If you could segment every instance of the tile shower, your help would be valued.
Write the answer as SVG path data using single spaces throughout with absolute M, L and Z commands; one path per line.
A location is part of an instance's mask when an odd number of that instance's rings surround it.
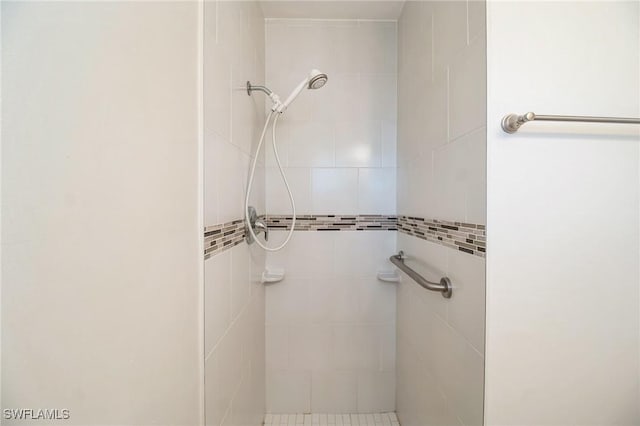
M 207 425 L 398 425 L 480 424 L 482 415 L 485 221 L 484 16 L 483 2 L 407 2 L 399 19 L 309 19 L 269 16 L 257 2 L 205 2 L 204 76 L 205 148 L 205 393 Z M 295 198 L 298 215 L 294 236 L 283 250 L 269 254 L 244 242 L 243 203 L 249 166 L 265 116 L 265 98 L 247 95 L 244 83 L 264 84 L 282 96 L 314 67 L 330 76 L 325 88 L 302 94 L 278 122 L 278 150 Z M 264 216 L 270 230 L 269 247 L 281 244 L 291 226 L 291 208 L 268 139 L 267 148 L 260 155 L 251 203 Z M 424 276 L 433 280 L 447 274 L 455 284 L 454 298 L 446 301 L 437 293 L 428 293 L 403 274 L 401 284 L 378 281 L 377 273 L 395 271 L 388 258 L 402 248 L 410 264 Z M 283 270 L 286 276 L 280 283 L 262 284 L 260 278 L 264 270 Z M 464 370 L 445 378 L 439 373 L 452 362 L 465 364 Z
M 478 1 L 195 1 L 179 2 L 0 2 L 1 121 L 1 401 L 4 426 L 52 423 L 62 413 L 64 425 L 392 426 L 477 425 L 640 424 L 640 191 L 640 129 L 634 124 L 567 121 L 527 123 L 515 133 L 503 133 L 501 123 L 513 113 L 640 118 L 640 2 L 486 2 Z M 322 90 L 304 91 L 281 119 L 280 150 L 300 210 L 292 240 L 283 251 L 271 254 L 246 243 L 242 215 L 249 165 L 259 161 L 250 203 L 258 209 L 260 229 L 271 228 L 268 246 L 278 245 L 294 222 L 271 153 L 253 154 L 265 117 L 265 93 L 246 94 L 246 80 L 287 91 L 312 67 L 320 67 L 313 84 L 329 80 Z M 419 286 L 426 281 L 453 282 L 452 299 Z

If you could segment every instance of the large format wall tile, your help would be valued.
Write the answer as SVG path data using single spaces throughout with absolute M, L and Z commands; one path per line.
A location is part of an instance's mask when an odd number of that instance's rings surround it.
M 296 231 L 289 245 L 279 252 L 268 253 L 266 267 L 285 270 L 285 280 L 266 287 L 267 371 L 267 410 L 271 413 L 303 412 L 310 407 L 313 412 L 347 413 L 352 412 L 377 412 L 393 410 L 395 406 L 395 349 L 396 285 L 376 280 L 377 271 L 393 269 L 387 259 L 395 250 L 396 231 L 344 231 L 334 232 L 312 231 Z M 270 243 L 275 245 L 285 237 L 286 231 L 273 231 Z
M 448 299 L 420 287 L 403 274 L 397 297 L 398 358 L 397 363 L 397 410 L 402 425 L 482 425 L 483 405 L 485 286 L 486 158 L 486 57 L 483 1 L 442 2 L 406 2 L 399 23 L 398 127 L 397 154 L 398 159 L 397 202 L 399 229 L 397 247 L 407 255 L 407 264 L 429 280 L 436 281 L 448 275 L 453 284 L 453 297 Z M 456 225 L 453 232 L 437 231 L 438 223 Z M 419 218 L 429 218 L 430 226 Z
M 255 246 L 248 246 L 244 241 L 241 221 L 249 169 L 264 121 L 264 100 L 261 94 L 248 97 L 243 86 L 247 80 L 261 83 L 264 79 L 264 19 L 259 5 L 255 2 L 207 1 L 204 6 L 205 15 L 204 66 L 204 109 L 205 123 L 204 146 L 204 184 L 205 244 L 217 239 L 216 247 L 205 255 L 205 407 L 206 424 L 214 426 L 256 426 L 261 425 L 265 408 L 265 290 L 259 280 L 264 269 L 265 253 Z M 259 158 L 250 203 L 264 212 L 265 195 L 264 151 Z
M 328 83 L 319 90 L 305 90 L 281 117 L 278 123 L 278 148 L 283 166 L 299 168 L 291 174 L 311 176 L 311 186 L 302 184 L 292 188 L 295 198 L 301 200 L 301 213 L 316 214 L 375 213 L 364 209 L 371 207 L 381 214 L 395 213 L 395 169 L 397 98 L 396 70 L 397 46 L 395 22 L 377 21 L 341 21 L 268 19 L 266 31 L 266 85 L 283 98 L 315 67 L 328 74 Z M 282 197 L 274 199 L 267 197 L 267 213 L 272 214 L 290 214 L 290 203 L 283 203 Z M 370 167 L 384 174 L 384 190 L 371 191 L 367 184 L 371 174 Z M 275 172 L 270 172 L 266 178 L 267 193 L 281 193 L 283 184 Z M 267 149 L 266 164 L 268 168 L 277 167 L 269 143 Z

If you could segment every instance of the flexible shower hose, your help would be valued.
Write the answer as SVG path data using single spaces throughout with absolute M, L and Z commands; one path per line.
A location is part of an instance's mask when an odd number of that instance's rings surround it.
M 261 242 L 255 234 L 251 225 L 249 214 L 249 200 L 258 158 L 268 126 L 275 111 L 271 111 L 266 120 L 260 138 L 253 161 L 247 187 L 244 207 L 245 213 L 245 221 L 249 232 L 255 242 L 264 250 L 272 252 L 278 251 L 286 246 L 293 234 L 296 220 L 296 211 L 294 199 L 280 161 L 277 149 L 276 138 L 276 126 L 280 114 L 275 112 L 275 117 L 272 128 L 272 144 L 276 161 L 282 178 L 288 193 L 292 209 L 292 221 L 291 228 L 285 240 L 280 246 L 273 248 L 268 247 Z

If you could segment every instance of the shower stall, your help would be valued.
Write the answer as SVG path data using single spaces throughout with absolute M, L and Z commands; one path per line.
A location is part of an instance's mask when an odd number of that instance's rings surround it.
M 640 125 L 640 6 L 639 2 L 339 0 L 54 1 L 4 1 L 0 2 L 0 132 L 1 425 L 86 426 L 419 426 L 590 425 L 627 426 L 640 424 Z
M 205 221 L 205 400 L 207 424 L 276 425 L 480 425 L 483 417 L 485 212 L 486 91 L 485 2 L 223 2 L 204 3 Z M 452 286 L 451 298 L 423 287 L 389 260 L 401 252 L 394 262 L 439 287 L 442 278 Z

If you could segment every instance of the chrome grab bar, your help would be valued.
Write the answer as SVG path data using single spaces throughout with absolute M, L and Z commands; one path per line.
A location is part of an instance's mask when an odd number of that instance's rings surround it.
M 438 283 L 427 280 L 414 270 L 405 264 L 404 261 L 405 256 L 403 251 L 399 251 L 398 255 L 392 255 L 389 259 L 394 265 L 404 272 L 421 286 L 429 290 L 441 292 L 444 298 L 452 298 L 452 283 L 448 277 L 442 277 Z
M 640 124 L 640 118 L 606 117 L 580 116 L 546 115 L 538 115 L 532 112 L 529 112 L 523 115 L 513 114 L 509 114 L 503 117 L 501 124 L 503 130 L 507 133 L 514 133 L 525 123 L 532 121 L 547 121 L 578 122 L 601 123 L 635 124 Z

